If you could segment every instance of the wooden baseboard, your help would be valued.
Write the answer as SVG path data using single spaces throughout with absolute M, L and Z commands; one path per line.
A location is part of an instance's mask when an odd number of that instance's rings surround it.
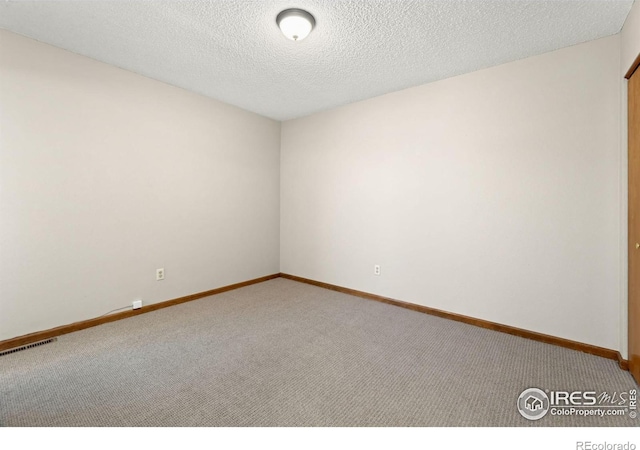
M 625 359 L 623 359 L 621 354 L 618 351 L 617 353 L 617 358 L 619 366 L 622 370 L 629 371 L 629 361 Z
M 381 296 L 369 293 L 283 273 L 278 273 L 174 299 L 154 304 L 144 306 L 139 309 L 120 312 L 21 336 L 0 342 L 0 351 L 14 348 L 103 324 L 131 317 L 172 306 L 270 280 L 280 277 L 367 299 L 385 303 L 423 313 L 521 337 L 541 342 L 571 349 L 599 356 L 617 361 L 622 370 L 629 370 L 629 362 L 623 358 L 618 351 L 553 336 L 475 318 Z
M 42 331 L 37 332 L 2 341 L 0 341 L 0 351 L 7 350 L 40 341 L 88 328 L 154 311 L 179 304 L 200 299 L 206 297 L 280 277 L 280 273 L 266 276 L 222 287 L 154 304 L 144 306 L 139 309 L 120 312 L 96 318 L 86 320 Z
M 621 369 L 628 370 L 628 361 L 623 359 L 618 351 L 575 341 L 531 331 L 497 323 L 462 315 L 424 306 L 389 298 L 365 292 L 282 273 L 281 277 L 292 280 L 355 296 L 388 304 L 472 325 L 529 339 L 591 354 L 617 361 Z

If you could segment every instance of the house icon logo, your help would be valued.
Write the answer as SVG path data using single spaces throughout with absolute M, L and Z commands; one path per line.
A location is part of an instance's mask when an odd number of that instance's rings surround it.
M 523 391 L 518 398 L 517 407 L 520 414 L 525 418 L 529 420 L 538 420 L 545 416 L 549 409 L 549 398 L 545 392 L 537 388 L 530 388 Z
M 540 409 L 542 409 L 543 405 L 542 401 L 532 395 L 530 395 L 525 401 L 525 408 L 532 412 L 534 412 Z

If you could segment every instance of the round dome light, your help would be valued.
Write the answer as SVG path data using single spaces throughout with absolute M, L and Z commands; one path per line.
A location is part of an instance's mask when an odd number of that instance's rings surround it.
M 288 38 L 295 41 L 298 41 L 306 38 L 315 26 L 315 20 L 313 16 L 306 11 L 299 9 L 287 9 L 278 14 L 276 21 L 283 34 Z

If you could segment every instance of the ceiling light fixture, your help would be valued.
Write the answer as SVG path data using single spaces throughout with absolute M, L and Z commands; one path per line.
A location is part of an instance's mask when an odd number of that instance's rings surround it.
M 279 13 L 276 19 L 276 21 L 283 34 L 288 38 L 295 41 L 303 40 L 311 32 L 315 25 L 315 20 L 313 16 L 306 11 L 299 9 L 288 9 Z

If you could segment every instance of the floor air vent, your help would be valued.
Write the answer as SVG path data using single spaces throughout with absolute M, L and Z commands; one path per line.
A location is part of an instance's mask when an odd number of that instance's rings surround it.
M 35 347 L 47 344 L 53 342 L 57 341 L 57 338 L 51 338 L 46 340 L 45 340 L 15 348 L 0 352 L 0 357 L 13 353 L 18 352 L 29 349 Z

